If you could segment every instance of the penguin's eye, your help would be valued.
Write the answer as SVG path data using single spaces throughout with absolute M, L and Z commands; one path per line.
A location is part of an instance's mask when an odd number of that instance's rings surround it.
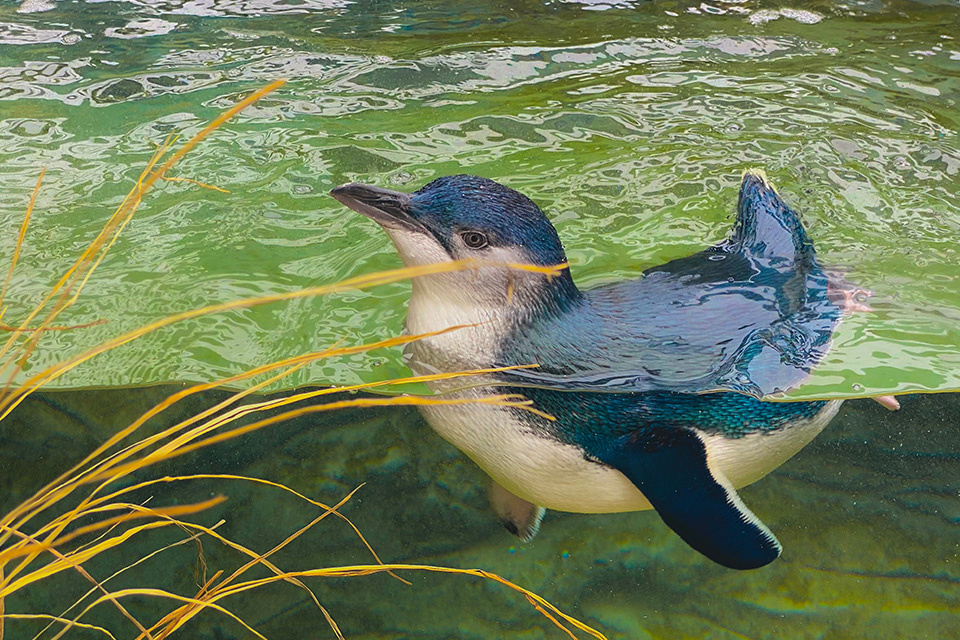
M 488 239 L 486 235 L 477 231 L 465 231 L 460 234 L 463 241 L 466 246 L 473 249 L 480 249 L 488 245 Z

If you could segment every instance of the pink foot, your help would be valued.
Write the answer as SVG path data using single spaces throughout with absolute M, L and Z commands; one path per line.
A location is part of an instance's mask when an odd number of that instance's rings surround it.
M 872 308 L 864 302 L 869 297 L 873 295 L 871 291 L 860 288 L 846 280 L 840 273 L 829 273 L 827 291 L 829 298 L 842 309 L 845 314 L 857 312 L 873 312 Z
M 845 292 L 845 310 L 849 312 L 871 312 L 873 311 L 872 307 L 861 301 L 862 300 L 869 296 L 869 292 L 858 288 L 857 290 Z
M 886 395 L 884 396 L 877 396 L 872 398 L 881 405 L 889 410 L 894 411 L 900 409 L 900 404 L 894 395 Z
M 863 301 L 872 294 L 871 292 L 863 289 L 855 288 L 857 289 L 833 289 L 831 293 L 835 296 L 834 301 L 843 309 L 844 313 L 865 312 L 871 312 L 874 310 Z

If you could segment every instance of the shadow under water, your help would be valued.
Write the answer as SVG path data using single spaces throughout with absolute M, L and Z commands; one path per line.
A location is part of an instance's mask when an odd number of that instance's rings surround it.
M 850 400 L 826 432 L 778 470 L 740 493 L 783 542 L 783 558 L 758 571 L 738 572 L 718 567 L 689 548 L 651 512 L 594 516 L 548 512 L 538 538 L 523 546 L 500 526 L 486 504 L 486 476 L 466 458 L 434 435 L 413 409 L 360 409 L 303 417 L 162 464 L 150 474 L 236 473 L 281 482 L 315 500 L 333 504 L 362 483 L 366 484 L 343 509 L 385 561 L 486 569 L 524 586 L 614 638 L 947 638 L 955 631 L 960 600 L 960 430 L 960 395 L 904 396 L 902 411 L 891 414 L 872 402 Z M 410 587 L 385 575 L 351 579 L 314 579 L 308 582 L 348 638 L 549 638 L 563 635 L 518 595 L 495 584 L 463 576 L 406 573 Z M 181 385 L 36 393 L 5 421 L 0 463 L 4 508 L 8 510 Z M 209 526 L 223 519 L 219 533 L 263 553 L 319 514 L 299 500 L 269 488 L 221 479 L 152 486 L 133 501 L 150 499 L 152 505 L 201 500 L 223 492 L 230 500 L 197 518 Z M 268 638 L 330 638 L 335 637 L 306 593 L 289 584 L 274 584 L 221 602 Z M 168 550 L 109 582 L 108 587 L 153 586 L 190 596 L 219 569 L 230 570 L 243 560 L 211 540 L 202 541 L 202 563 L 195 543 Z M 270 559 L 286 571 L 373 561 L 348 525 L 331 518 Z M 6 599 L 6 612 L 60 613 L 90 587 L 78 574 L 63 574 Z M 98 579 L 185 535 L 153 531 L 85 566 Z M 194 638 L 248 637 L 248 633 L 226 616 L 210 611 L 183 633 Z M 158 430 L 224 398 L 220 390 L 186 400 L 151 425 Z M 101 604 L 82 619 L 122 634 L 135 630 L 109 604 Z M 164 600 L 132 599 L 123 603 L 142 621 L 153 621 L 172 607 Z M 8 633 L 31 629 L 35 623 L 7 621 Z

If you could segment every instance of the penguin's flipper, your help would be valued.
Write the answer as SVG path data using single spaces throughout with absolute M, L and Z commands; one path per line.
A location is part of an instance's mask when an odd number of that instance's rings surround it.
M 781 546 L 769 529 L 746 507 L 726 478 L 717 475 L 709 468 L 705 445 L 693 430 L 681 427 L 651 427 L 636 431 L 602 456 L 601 460 L 619 470 L 640 489 L 667 525 L 693 548 L 719 564 L 736 569 L 750 569 L 764 566 L 780 556 Z
M 545 513 L 545 509 L 517 496 L 501 486 L 496 481 L 492 481 L 489 493 L 490 502 L 496 514 L 506 529 L 524 542 L 528 542 L 533 539 L 539 530 L 540 523 Z

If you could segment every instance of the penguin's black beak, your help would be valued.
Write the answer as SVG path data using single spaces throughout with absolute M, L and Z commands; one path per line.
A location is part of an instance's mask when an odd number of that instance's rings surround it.
M 411 214 L 411 195 L 360 183 L 350 183 L 331 190 L 330 195 L 351 209 L 369 218 L 388 229 L 398 229 L 423 233 L 427 230 Z

